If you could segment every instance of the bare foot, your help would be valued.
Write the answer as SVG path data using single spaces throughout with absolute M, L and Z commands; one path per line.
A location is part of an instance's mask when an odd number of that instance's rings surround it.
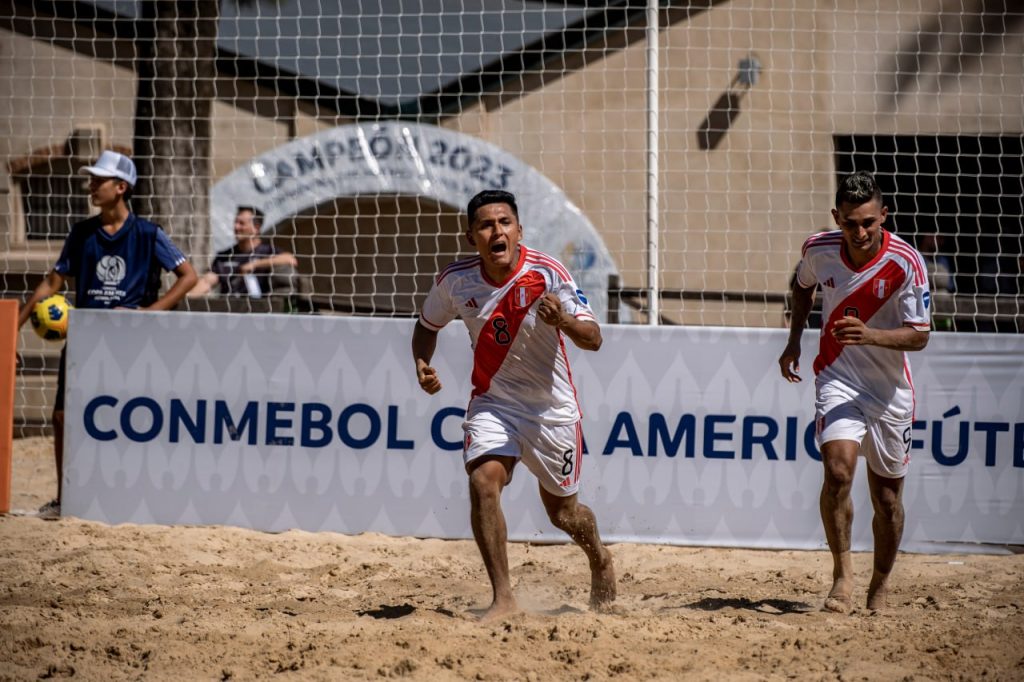
M 518 612 L 518 606 L 514 599 L 496 600 L 485 610 L 479 616 L 480 623 L 489 623 Z
M 887 602 L 888 592 L 888 583 L 889 575 L 874 572 L 869 586 L 866 605 L 869 610 L 879 610 L 884 609 L 888 606 Z
M 592 574 L 590 604 L 591 609 L 598 611 L 606 610 L 616 598 L 617 591 L 613 560 L 611 554 L 606 548 L 603 548 L 602 557 L 599 563 L 591 568 Z
M 852 609 L 852 581 L 845 578 L 836 578 L 834 582 L 831 590 L 823 605 L 824 610 L 842 614 L 849 613 Z

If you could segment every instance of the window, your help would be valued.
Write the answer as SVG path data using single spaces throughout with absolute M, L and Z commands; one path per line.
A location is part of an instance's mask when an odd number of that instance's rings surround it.
M 1021 135 L 851 135 L 834 137 L 838 176 L 862 169 L 875 174 L 891 213 L 885 227 L 915 245 L 925 255 L 926 263 L 941 259 L 944 287 L 933 286 L 939 294 L 949 294 L 949 300 L 936 300 L 934 312 L 941 322 L 944 315 L 949 329 L 960 331 L 1002 331 L 1017 333 L 1024 331 L 1024 313 L 1020 306 L 1024 289 L 1024 139 Z
M 64 240 L 72 224 L 88 217 L 91 209 L 84 176 L 78 175 L 68 159 L 57 159 L 38 164 L 19 177 L 25 221 L 25 241 L 40 240 Z

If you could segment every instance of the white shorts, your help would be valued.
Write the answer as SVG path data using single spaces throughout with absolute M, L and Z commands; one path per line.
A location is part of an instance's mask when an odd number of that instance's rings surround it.
M 499 415 L 491 411 L 484 411 L 471 415 L 464 423 L 464 463 L 468 464 L 477 458 L 489 455 L 519 458 L 535 476 L 546 491 L 556 496 L 567 497 L 577 493 L 579 486 L 583 440 L 580 422 L 563 425 L 550 425 L 538 423 L 534 421 Z
M 903 478 L 909 469 L 912 426 L 912 418 L 901 420 L 884 417 L 869 416 L 857 401 L 839 392 L 826 390 L 820 391 L 816 403 L 816 441 L 819 448 L 825 443 L 837 440 L 848 440 L 860 443 L 860 454 L 866 458 L 869 467 L 875 474 L 887 478 Z

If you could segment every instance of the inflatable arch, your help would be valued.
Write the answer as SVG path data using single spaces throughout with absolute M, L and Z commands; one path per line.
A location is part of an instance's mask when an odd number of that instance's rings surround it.
M 504 189 L 517 195 L 525 244 L 560 258 L 570 269 L 594 307 L 599 319 L 606 319 L 608 276 L 618 272 L 612 257 L 594 227 L 561 190 L 544 175 L 498 147 L 459 132 L 424 124 L 396 122 L 340 126 L 295 140 L 270 151 L 229 173 L 212 188 L 210 206 L 211 239 L 214 253 L 234 245 L 233 220 L 237 205 L 253 205 L 265 213 L 264 230 L 318 205 L 341 198 L 382 194 L 428 197 L 462 211 L 473 195 L 484 189 Z

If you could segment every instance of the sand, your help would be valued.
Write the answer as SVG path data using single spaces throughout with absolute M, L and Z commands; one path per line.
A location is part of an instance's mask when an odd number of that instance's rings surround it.
M 618 604 L 611 614 L 588 611 L 589 578 L 582 552 L 569 545 L 511 544 L 510 565 L 522 612 L 486 625 L 475 619 L 491 596 L 475 546 L 469 542 L 299 532 L 271 534 L 224 527 L 109 526 L 70 518 L 47 521 L 25 515 L 0 516 L 0 680 L 74 677 L 87 680 L 154 679 L 373 679 L 402 677 L 427 680 L 786 679 L 955 679 L 1024 680 L 1024 555 L 899 555 L 888 610 L 872 612 L 862 606 L 872 555 L 857 553 L 857 608 L 845 616 L 819 610 L 829 584 L 831 562 L 827 552 L 746 550 L 613 544 L 620 579 Z M 55 494 L 50 441 L 38 437 L 15 441 L 13 508 L 33 510 Z

